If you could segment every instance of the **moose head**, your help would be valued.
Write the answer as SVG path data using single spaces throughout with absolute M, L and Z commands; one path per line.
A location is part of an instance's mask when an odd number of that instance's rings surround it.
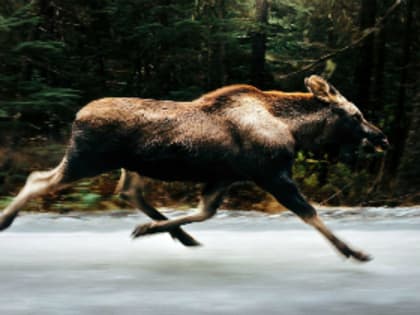
M 326 120 L 325 130 L 328 131 L 330 141 L 333 137 L 335 143 L 346 145 L 360 145 L 374 149 L 378 152 L 384 151 L 389 147 L 389 143 L 383 132 L 377 127 L 365 119 L 362 113 L 353 103 L 349 101 L 333 86 L 318 75 L 312 75 L 305 79 L 305 84 L 308 90 L 320 101 L 328 104 L 330 108 L 329 114 Z

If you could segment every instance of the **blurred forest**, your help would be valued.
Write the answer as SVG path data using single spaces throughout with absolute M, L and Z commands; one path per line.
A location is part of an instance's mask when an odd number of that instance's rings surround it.
M 337 156 L 314 156 L 309 152 L 298 152 L 294 175 L 302 190 L 312 201 L 328 205 L 390 205 L 420 203 L 420 145 L 418 129 L 420 125 L 420 31 L 420 0 L 402 0 L 168 0 L 0 0 L 0 197 L 0 210 L 19 189 L 30 171 L 53 167 L 62 157 L 75 113 L 90 100 L 107 96 L 127 96 L 162 99 L 191 100 L 210 90 L 232 83 L 250 83 L 262 89 L 304 91 L 304 77 L 314 73 L 324 76 L 361 109 L 369 120 L 380 126 L 389 137 L 392 147 L 386 154 L 340 152 Z M 113 208 L 122 206 L 112 195 L 118 172 L 87 180 L 60 196 L 48 198 L 32 209 L 65 211 L 76 208 Z M 172 205 L 176 202 L 187 204 L 196 200 L 197 184 L 148 182 L 147 193 L 158 206 Z M 276 210 L 273 200 L 251 185 L 233 188 L 225 207 L 247 209 Z

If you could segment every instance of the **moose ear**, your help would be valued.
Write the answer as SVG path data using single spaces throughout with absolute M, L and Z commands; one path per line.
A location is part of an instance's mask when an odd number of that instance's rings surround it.
M 338 103 L 341 96 L 339 92 L 331 85 L 325 80 L 321 77 L 316 75 L 312 75 L 304 80 L 305 84 L 307 88 L 314 96 L 322 101 L 329 103 Z

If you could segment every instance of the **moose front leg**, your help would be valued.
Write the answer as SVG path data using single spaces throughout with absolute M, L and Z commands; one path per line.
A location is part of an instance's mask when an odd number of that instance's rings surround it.
M 206 220 L 214 216 L 223 199 L 225 193 L 230 184 L 222 183 L 216 183 L 212 184 L 206 184 L 202 192 L 200 202 L 198 213 L 181 217 L 176 219 L 154 222 L 143 224 L 136 227 L 132 234 L 133 238 L 136 238 L 140 236 L 157 233 L 171 231 L 178 228 L 182 225 Z
M 329 230 L 318 215 L 316 211 L 305 199 L 301 194 L 292 179 L 286 173 L 282 173 L 270 181 L 264 181 L 260 186 L 272 194 L 280 203 L 300 217 L 303 221 L 317 229 L 322 234 L 347 258 L 352 257 L 360 261 L 367 261 L 372 260 L 370 256 L 360 251 L 354 250 L 345 243 L 335 236 L 331 230 Z

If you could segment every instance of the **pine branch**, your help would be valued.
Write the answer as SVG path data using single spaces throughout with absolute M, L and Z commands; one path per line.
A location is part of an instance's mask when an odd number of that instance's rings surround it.
M 402 0 L 396 0 L 394 4 L 390 6 L 384 15 L 377 20 L 374 26 L 366 29 L 362 31 L 362 35 L 358 38 L 350 43 L 350 44 L 343 47 L 335 50 L 322 56 L 316 60 L 310 63 L 295 71 L 282 75 L 276 75 L 275 78 L 281 80 L 309 70 L 321 63 L 346 51 L 356 47 L 366 39 L 373 34 L 381 30 L 389 16 L 400 6 Z

